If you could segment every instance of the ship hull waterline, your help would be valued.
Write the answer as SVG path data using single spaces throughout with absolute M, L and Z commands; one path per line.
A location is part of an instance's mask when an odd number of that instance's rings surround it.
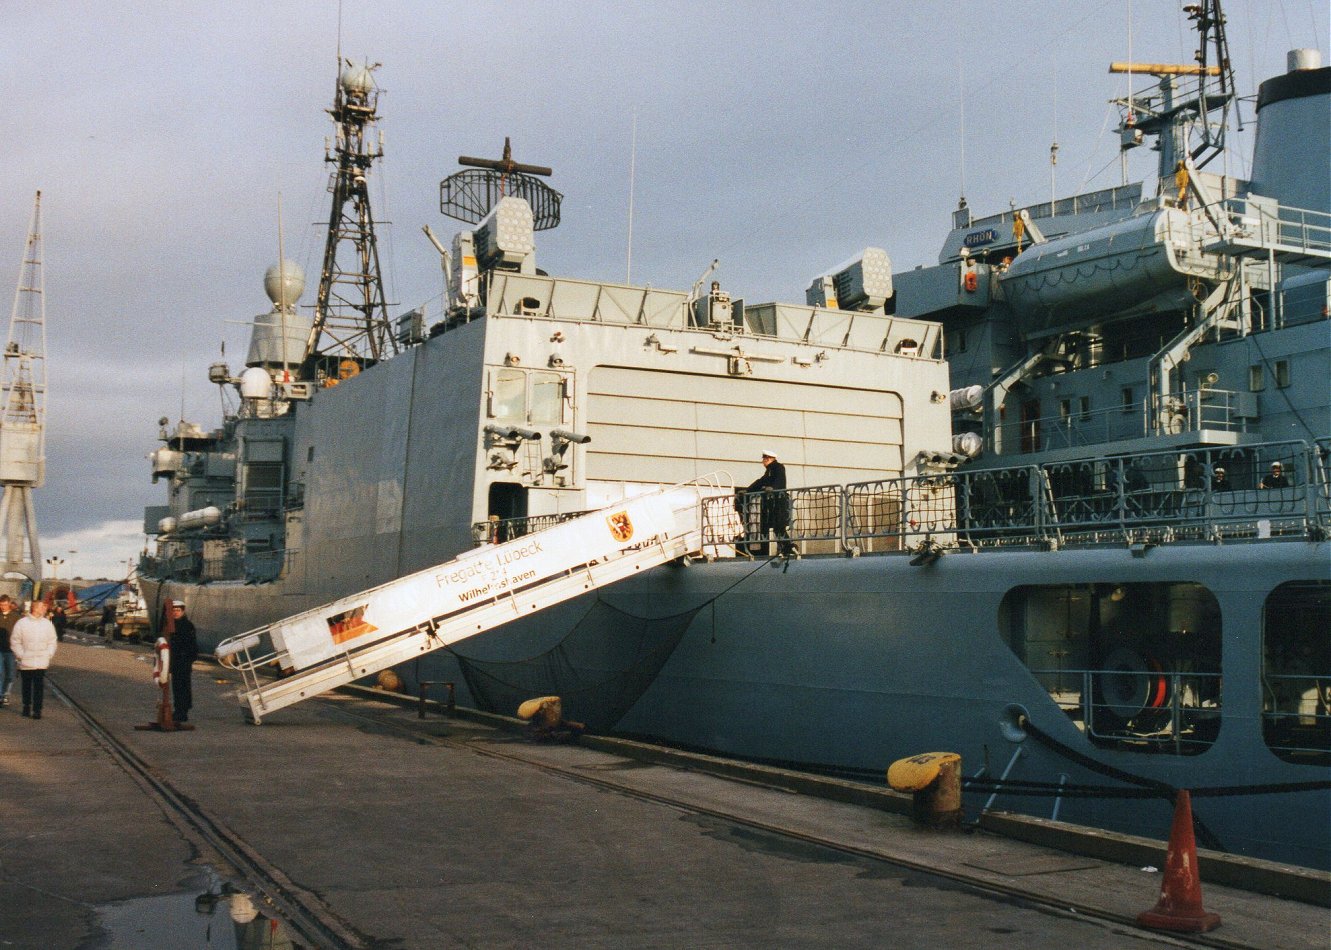
M 1271 589 L 1290 581 L 1326 580 L 1331 573 L 1331 551 L 1326 543 L 1294 542 L 1259 545 L 1184 545 L 1152 549 L 1143 556 L 1123 548 L 949 554 L 933 564 L 916 566 L 900 555 L 765 561 L 727 560 L 667 566 L 437 652 L 400 670 L 412 689 L 416 678 L 455 681 L 462 702 L 487 707 L 468 685 L 482 675 L 504 698 L 565 688 L 568 714 L 601 728 L 735 756 L 855 775 L 877 782 L 896 757 L 944 749 L 962 754 L 966 774 L 1122 789 L 1130 787 L 1013 728 L 1023 712 L 1038 730 L 1108 770 L 1175 788 L 1203 790 L 1194 803 L 1199 819 L 1224 850 L 1312 867 L 1331 867 L 1331 829 L 1316 817 L 1331 813 L 1331 791 L 1321 790 L 1211 796 L 1204 790 L 1278 786 L 1326 779 L 1326 768 L 1284 760 L 1267 747 L 1262 730 L 1261 638 L 1263 605 Z M 1003 640 L 999 619 L 1003 597 L 1022 584 L 1199 582 L 1216 596 L 1222 614 L 1224 699 L 1214 743 L 1198 755 L 1178 755 L 1097 746 L 1073 723 Z M 144 578 L 145 595 L 154 614 L 164 598 L 186 599 L 205 645 L 313 605 L 306 596 L 283 594 L 281 582 L 258 585 L 160 583 Z M 1027 797 L 1001 793 L 992 807 L 1162 838 L 1168 835 L 1172 807 L 1165 798 Z M 985 805 L 985 797 L 969 796 L 969 806 Z M 489 711 L 513 714 L 500 703 Z

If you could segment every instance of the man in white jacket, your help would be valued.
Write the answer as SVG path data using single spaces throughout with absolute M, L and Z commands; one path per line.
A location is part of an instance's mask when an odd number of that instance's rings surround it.
M 23 716 L 40 720 L 43 702 L 45 672 L 56 652 L 58 639 L 53 623 L 46 618 L 47 606 L 42 600 L 34 600 L 29 613 L 15 623 L 10 640 L 10 645 L 18 664 L 22 688 Z

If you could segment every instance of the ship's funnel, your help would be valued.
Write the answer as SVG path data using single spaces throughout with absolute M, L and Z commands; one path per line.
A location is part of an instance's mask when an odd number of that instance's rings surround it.
M 1331 213 L 1331 180 L 1324 162 L 1309 157 L 1326 156 L 1331 149 L 1331 67 L 1322 67 L 1318 50 L 1293 50 L 1289 55 L 1290 72 L 1261 83 L 1258 100 L 1258 129 L 1254 152 L 1251 188 L 1254 193 L 1277 200 L 1281 205 Z

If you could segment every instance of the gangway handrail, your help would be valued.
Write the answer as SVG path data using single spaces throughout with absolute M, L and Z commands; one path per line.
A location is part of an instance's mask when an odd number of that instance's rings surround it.
M 657 565 L 702 552 L 707 545 L 703 501 L 725 489 L 717 475 L 641 495 L 505 543 L 485 546 L 443 563 L 224 640 L 214 651 L 218 660 L 242 674 L 238 697 L 258 724 L 262 715 L 550 606 Z M 261 679 L 260 671 L 274 665 L 289 675 L 272 681 Z

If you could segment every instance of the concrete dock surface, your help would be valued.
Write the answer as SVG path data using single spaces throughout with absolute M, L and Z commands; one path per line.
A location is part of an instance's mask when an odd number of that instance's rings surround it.
M 1162 875 L 1139 867 L 1083 857 L 979 831 L 944 833 L 918 829 L 901 815 L 588 746 L 536 744 L 509 730 L 469 719 L 416 716 L 416 710 L 363 695 L 332 694 L 274 714 L 259 727 L 244 722 L 229 672 L 205 662 L 195 666 L 192 732 L 137 731 L 153 718 L 156 697 L 147 650 L 74 636 L 65 639 L 50 674 L 43 719 L 20 718 L 16 694 L 0 713 L 0 948 L 351 947 L 1058 947 L 1101 948 L 1159 944 L 1321 949 L 1331 945 L 1331 910 L 1209 883 L 1203 889 L 1206 909 L 1221 915 L 1221 928 L 1196 938 L 1137 928 L 1134 917 L 1156 904 Z

